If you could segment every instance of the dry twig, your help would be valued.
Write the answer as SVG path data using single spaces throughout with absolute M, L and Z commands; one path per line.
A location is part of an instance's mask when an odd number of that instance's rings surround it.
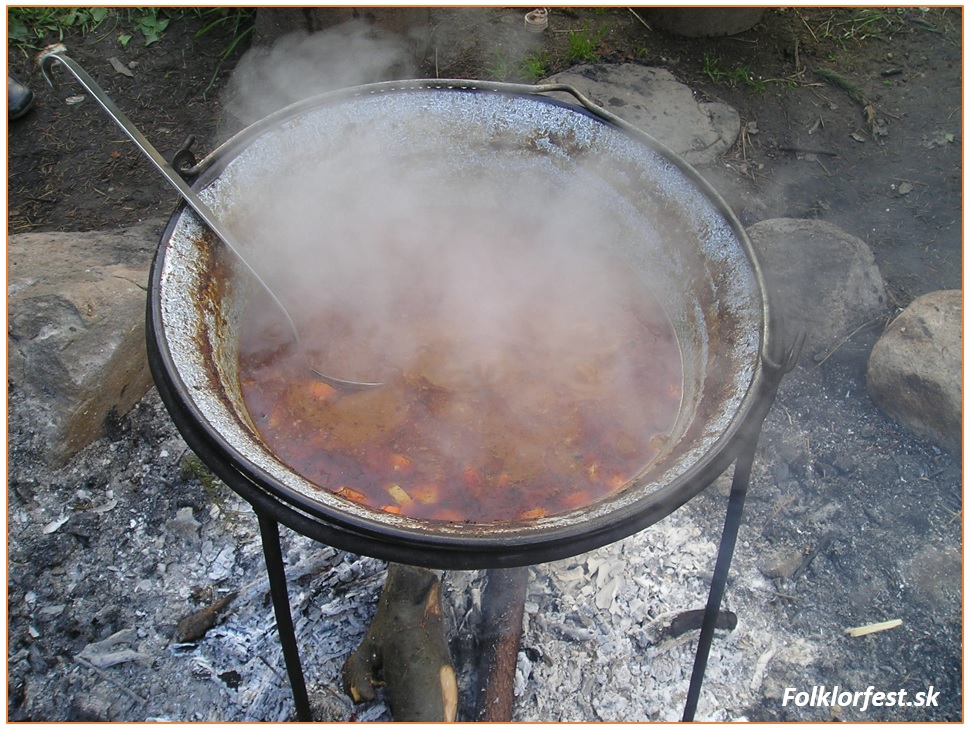
M 630 6 L 628 9 L 631 14 L 635 16 L 650 32 L 652 29 L 648 23 L 632 8 Z
M 880 316 L 868 321 L 861 325 L 845 336 L 822 357 L 812 369 L 818 368 L 858 333 L 864 329 L 881 321 L 886 317 Z
M 891 620 L 862 626 L 844 629 L 845 634 L 851 637 L 860 637 L 874 633 L 896 628 L 903 624 L 902 619 L 895 619 Z
M 93 664 L 80 656 L 76 655 L 73 657 L 76 662 L 96 672 L 99 676 L 130 697 L 142 703 L 146 703 L 147 699 L 138 694 L 123 683 L 114 678 L 111 674 Z

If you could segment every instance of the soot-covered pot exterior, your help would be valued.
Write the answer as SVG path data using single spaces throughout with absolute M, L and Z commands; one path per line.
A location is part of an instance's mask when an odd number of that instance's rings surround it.
M 762 421 L 772 395 L 763 360 L 778 361 L 780 348 L 758 263 L 742 227 L 715 192 L 694 171 L 650 137 L 607 114 L 525 92 L 529 87 L 461 82 L 416 82 L 358 87 L 301 102 L 249 128 L 221 148 L 195 186 L 225 221 L 249 212 L 264 191 L 306 166 L 345 155 L 349 138 L 365 136 L 380 155 L 371 162 L 358 151 L 341 186 L 368 196 L 379 181 L 440 178 L 485 189 L 530 174 L 555 188 L 566 181 L 583 184 L 590 201 L 618 231 L 611 241 L 616 253 L 654 292 L 676 328 L 683 359 L 683 402 L 669 446 L 626 487 L 591 506 L 553 516 L 515 522 L 475 523 L 416 520 L 371 509 L 316 487 L 282 463 L 260 438 L 243 405 L 237 363 L 238 334 L 254 284 L 185 207 L 169 221 L 153 265 L 148 306 L 150 364 L 162 398 L 188 443 L 217 474 L 262 512 L 301 532 L 343 549 L 400 562 L 445 568 L 500 567 L 536 563 L 573 555 L 622 538 L 663 518 L 706 487 L 733 461 L 740 442 Z

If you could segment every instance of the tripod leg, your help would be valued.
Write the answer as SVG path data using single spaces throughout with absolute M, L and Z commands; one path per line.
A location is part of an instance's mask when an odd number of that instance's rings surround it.
M 258 514 L 259 522 L 273 605 L 282 649 L 295 703 L 297 721 L 311 721 L 311 714 L 307 690 L 301 665 L 288 596 L 285 571 L 280 545 L 278 522 Z
M 687 722 L 693 721 L 699 698 L 705 670 L 714 634 L 742 515 L 745 498 L 749 483 L 758 438 L 754 437 L 742 449 L 736 460 L 724 527 L 708 596 L 682 721 Z

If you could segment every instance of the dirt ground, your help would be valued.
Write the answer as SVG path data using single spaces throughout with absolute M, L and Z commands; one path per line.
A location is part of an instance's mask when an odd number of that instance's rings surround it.
M 683 39 L 652 30 L 628 8 L 551 10 L 548 30 L 523 45 L 522 8 L 435 11 L 432 49 L 423 61 L 422 76 L 524 81 L 523 62 L 543 50 L 549 75 L 571 66 L 570 37 L 594 37 L 597 63 L 636 63 L 666 68 L 703 97 L 721 100 L 738 110 L 744 125 L 740 141 L 720 163 L 701 170 L 746 225 L 777 216 L 827 220 L 870 244 L 892 300 L 889 317 L 925 292 L 962 286 L 962 9 L 768 9 L 757 28 L 729 38 Z M 818 367 L 792 373 L 766 423 L 741 545 L 769 543 L 777 554 L 799 551 L 810 558 L 798 574 L 777 580 L 769 608 L 794 631 L 822 641 L 817 661 L 779 673 L 780 685 L 842 684 L 854 689 L 876 683 L 917 692 L 931 683 L 942 692 L 935 709 L 887 708 L 865 716 L 868 720 L 953 721 L 961 719 L 961 463 L 904 432 L 875 409 L 864 390 L 865 359 L 880 329 L 860 331 Z M 98 715 L 100 704 L 75 701 L 80 679 L 67 658 L 129 623 L 122 574 L 153 580 L 161 552 L 134 541 L 182 507 L 213 515 L 212 492 L 192 470 L 179 467 L 185 453 L 157 402 L 149 400 L 71 467 L 52 474 L 42 468 L 30 428 L 29 405 L 10 393 L 8 713 L 13 720 L 146 719 L 142 704 L 132 698 L 129 713 Z M 170 215 L 176 203 L 173 193 L 92 102 L 70 103 L 81 92 L 66 79 L 57 92 L 46 86 L 29 51 L 10 46 L 7 66 L 38 95 L 34 110 L 8 130 L 8 233 L 105 229 Z M 245 46 L 220 60 L 232 37 L 224 27 L 196 36 L 206 21 L 186 14 L 172 20 L 160 41 L 147 46 L 137 37 L 123 49 L 109 26 L 88 34 L 70 33 L 63 39 L 70 51 L 162 152 L 171 155 L 191 133 L 203 153 L 218 144 L 223 111 L 220 93 Z M 144 494 L 145 514 L 127 514 L 131 528 L 107 533 L 105 501 L 93 498 L 110 486 L 118 499 Z M 783 707 L 771 693 L 741 709 L 750 720 L 827 720 L 835 717 Z M 826 631 L 894 617 L 904 618 L 903 628 L 864 640 L 850 650 Z M 131 557 L 117 556 L 119 583 L 83 574 L 84 554 L 123 553 L 129 544 Z M 33 513 L 47 513 L 59 503 L 80 515 L 69 530 L 29 530 Z M 720 495 L 712 492 L 691 508 L 718 510 Z M 75 608 L 65 610 L 64 581 L 78 591 Z M 130 691 L 143 696 L 151 681 L 139 674 Z M 133 77 L 112 70 L 112 56 L 132 70 Z M 207 516 L 202 529 L 232 531 L 244 527 L 216 527 Z M 181 610 L 204 598 L 184 595 Z M 542 646 L 528 646 L 527 655 L 543 654 Z M 173 718 L 210 719 L 205 712 Z

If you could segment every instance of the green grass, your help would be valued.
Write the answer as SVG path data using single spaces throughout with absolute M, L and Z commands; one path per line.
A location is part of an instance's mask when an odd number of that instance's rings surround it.
M 836 41 L 842 46 L 849 41 L 860 43 L 868 39 L 886 40 L 903 28 L 905 22 L 901 9 L 862 8 L 854 10 L 836 10 L 814 31 L 815 37 Z
M 706 53 L 703 59 L 703 72 L 713 81 L 721 83 L 728 83 L 734 87 L 741 84 L 757 92 L 764 92 L 766 88 L 765 83 L 762 79 L 756 77 L 748 67 L 741 67 L 730 70 L 723 69 L 719 65 L 719 60 Z
M 493 53 L 492 59 L 486 64 L 484 70 L 487 78 L 496 81 L 520 81 L 535 82 L 549 75 L 554 65 L 564 60 L 558 51 L 555 61 L 548 52 L 541 51 L 525 56 L 510 56 L 502 49 L 496 48 Z M 595 33 L 588 28 L 578 31 L 571 31 L 568 36 L 567 59 L 570 64 L 596 62 L 601 59 L 597 49 L 608 30 L 606 26 L 601 26 Z
M 513 65 L 504 52 L 500 49 L 496 49 L 493 54 L 493 58 L 484 68 L 488 79 L 501 82 L 509 80 L 513 72 Z
M 216 477 L 208 467 L 196 456 L 191 454 L 184 457 L 180 464 L 180 472 L 183 477 L 187 479 L 195 479 L 199 481 L 207 491 L 214 491 L 218 489 L 218 482 Z
M 222 26 L 229 27 L 232 39 L 220 55 L 220 60 L 203 94 L 204 98 L 216 80 L 223 63 L 227 60 L 240 43 L 244 41 L 252 32 L 254 28 L 256 13 L 255 9 L 239 8 L 212 8 L 199 11 L 201 19 L 210 21 L 193 36 L 199 38 Z
M 183 479 L 197 481 L 201 484 L 211 503 L 217 506 L 222 513 L 222 518 L 235 525 L 241 523 L 241 517 L 245 518 L 246 514 L 237 510 L 233 504 L 228 498 L 232 493 L 196 455 L 191 453 L 184 456 L 180 463 L 180 473 Z
M 222 53 L 221 57 L 224 61 L 253 30 L 256 16 L 256 10 L 249 8 L 237 8 L 221 7 L 195 11 L 204 20 L 208 21 L 206 25 L 195 34 L 196 39 L 203 36 L 222 26 L 229 27 L 232 39 L 228 46 Z
M 541 51 L 526 57 L 521 64 L 520 73 L 525 79 L 532 81 L 537 81 L 549 75 L 550 61 L 549 55 L 545 52 Z
M 568 56 L 570 61 L 575 63 L 584 62 L 596 62 L 600 59 L 597 49 L 607 30 L 603 27 L 593 34 L 588 28 L 582 31 L 571 31 L 568 37 Z
M 829 69 L 820 68 L 816 70 L 816 75 L 831 85 L 844 91 L 855 101 L 859 103 L 866 104 L 867 100 L 861 88 L 848 79 Z
M 511 81 L 521 82 L 525 81 L 534 82 L 548 75 L 551 63 L 549 55 L 545 52 L 538 52 L 517 60 L 509 57 L 502 49 L 495 49 L 493 59 L 484 69 L 489 80 L 502 82 Z

